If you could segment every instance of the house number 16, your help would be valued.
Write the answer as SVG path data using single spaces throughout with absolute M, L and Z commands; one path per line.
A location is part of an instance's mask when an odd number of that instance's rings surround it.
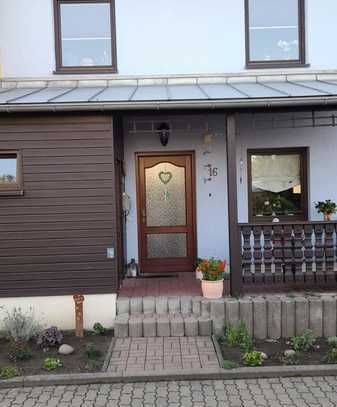
M 212 177 L 216 177 L 218 174 L 218 169 L 217 167 L 213 167 L 210 165 L 208 166 L 209 176 Z

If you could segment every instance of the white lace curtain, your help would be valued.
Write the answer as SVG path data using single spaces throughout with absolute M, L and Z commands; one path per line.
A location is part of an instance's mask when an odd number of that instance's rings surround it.
M 253 191 L 258 189 L 278 193 L 294 187 L 300 184 L 300 156 L 293 154 L 291 155 L 252 155 L 252 185 Z

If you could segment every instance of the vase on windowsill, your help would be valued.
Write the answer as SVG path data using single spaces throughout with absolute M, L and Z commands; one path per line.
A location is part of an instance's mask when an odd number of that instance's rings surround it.
M 324 217 L 324 221 L 331 221 L 332 219 L 332 215 L 337 212 L 337 204 L 329 199 L 328 199 L 324 201 L 319 201 L 316 203 L 315 204 L 315 208 L 317 209 L 318 213 L 322 213 Z
M 225 263 L 226 262 L 212 258 L 208 260 L 207 259 L 203 260 L 199 263 L 198 267 L 202 272 L 202 276 L 201 285 L 202 293 L 205 298 L 212 299 L 218 299 L 223 296 L 224 280 Z

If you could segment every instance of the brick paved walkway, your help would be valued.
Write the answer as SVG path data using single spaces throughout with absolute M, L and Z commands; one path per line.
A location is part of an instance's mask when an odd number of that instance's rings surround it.
M 223 381 L 219 380 L 144 383 L 111 384 L 95 385 L 44 387 L 0 390 L 0 407 L 69 407 L 73 406 L 90 407 L 120 407 L 124 406 L 139 407 L 225 407 L 258 407 L 262 406 L 275 407 L 330 407 L 337 406 L 337 377 L 318 377 L 314 378 L 305 378 L 242 380 Z
M 158 371 L 177 369 L 185 369 L 218 368 L 219 364 L 217 358 L 212 341 L 210 337 L 158 337 L 156 338 L 117 338 L 112 354 L 108 368 L 109 371 L 118 372 L 127 371 Z

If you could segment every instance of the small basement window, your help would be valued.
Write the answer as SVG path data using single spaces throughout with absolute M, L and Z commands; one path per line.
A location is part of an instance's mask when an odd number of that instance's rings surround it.
M 114 0 L 54 0 L 55 30 L 56 58 L 56 73 L 111 73 L 117 71 L 116 52 L 115 9 Z
M 23 195 L 22 167 L 21 160 L 21 154 L 17 151 L 0 151 L 0 195 Z
M 246 22 L 246 62 L 247 68 L 266 68 L 289 67 L 303 65 L 305 64 L 305 31 L 304 0 L 282 0 L 282 2 L 267 0 L 245 0 Z

